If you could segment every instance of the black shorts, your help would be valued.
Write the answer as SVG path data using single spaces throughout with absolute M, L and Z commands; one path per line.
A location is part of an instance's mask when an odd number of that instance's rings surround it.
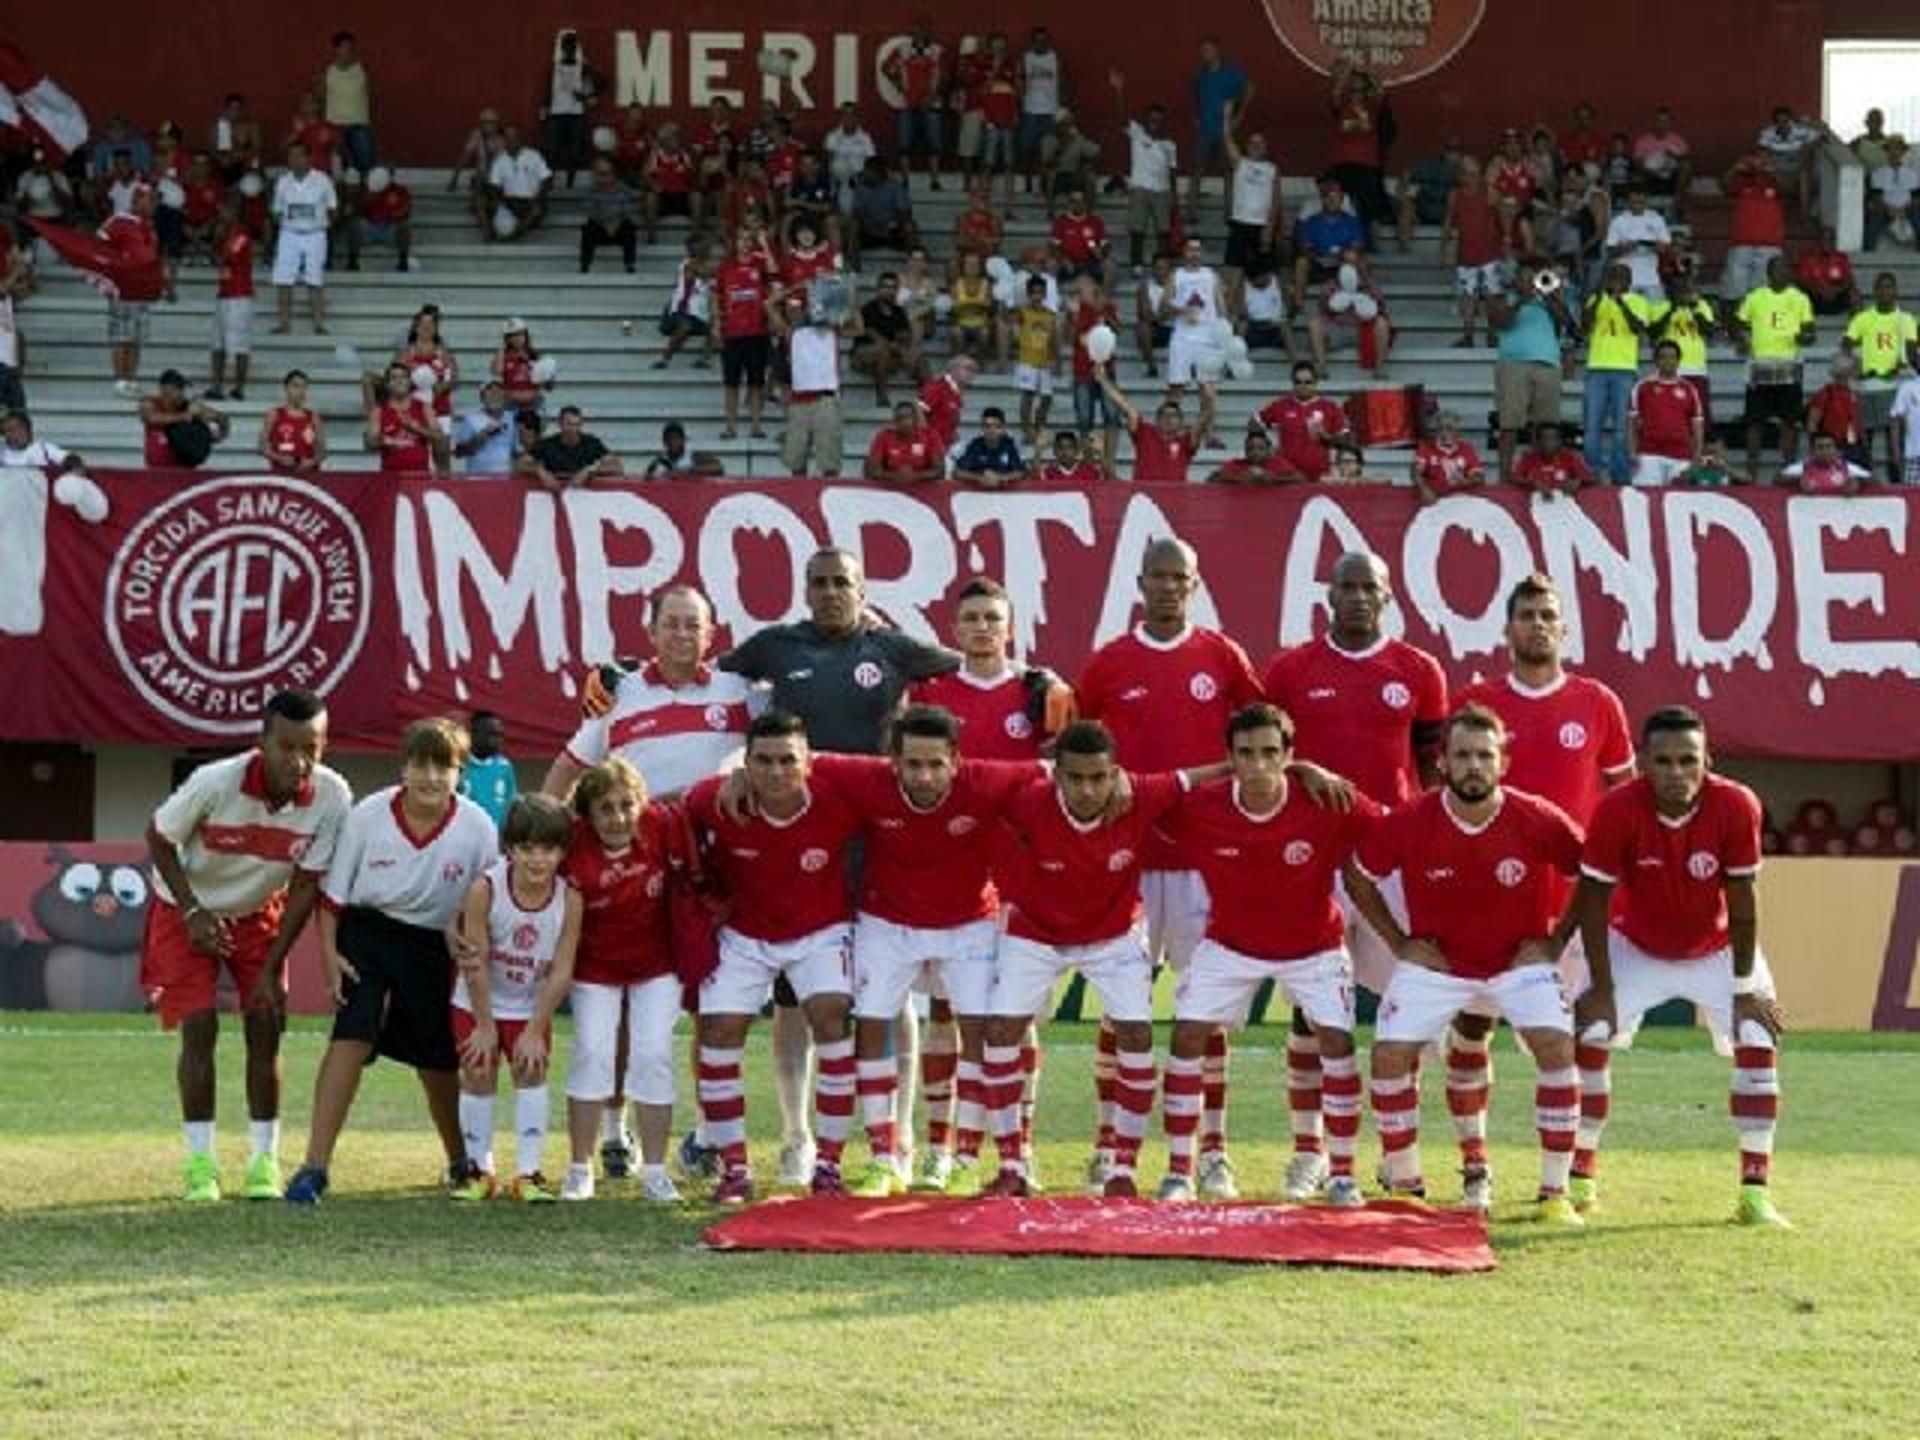
M 1765 424 L 1769 419 L 1785 425 L 1798 426 L 1804 422 L 1805 408 L 1803 386 L 1799 383 L 1750 385 L 1746 389 L 1745 420 L 1750 425 Z
M 1272 252 L 1265 242 L 1265 230 L 1262 226 L 1230 220 L 1224 262 L 1226 266 L 1246 271 L 1252 271 L 1271 268 Z
M 675 215 L 690 218 L 692 213 L 691 192 L 664 192 L 654 191 L 656 205 L 655 212 L 657 216 Z
M 345 1003 L 337 1009 L 331 1039 L 372 1044 L 375 1058 L 382 1055 L 423 1071 L 451 1071 L 459 1069 L 450 1013 L 455 973 L 442 932 L 410 925 L 363 907 L 349 907 L 338 917 L 337 947 L 359 975 L 347 984 Z
M 723 339 L 721 349 L 723 385 L 731 388 L 744 384 L 757 387 L 765 385 L 768 371 L 771 347 L 769 337 L 761 335 Z

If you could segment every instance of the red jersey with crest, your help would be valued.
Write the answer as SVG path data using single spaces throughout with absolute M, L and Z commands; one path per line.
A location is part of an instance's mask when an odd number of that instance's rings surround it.
M 1549 801 L 1503 787 L 1499 809 L 1479 827 L 1469 827 L 1452 813 L 1445 790 L 1431 791 L 1380 819 L 1361 840 L 1356 857 L 1359 868 L 1377 882 L 1397 871 L 1401 874 L 1408 914 L 1408 934 L 1438 946 L 1451 974 L 1474 979 L 1488 979 L 1510 969 L 1521 943 L 1549 936 L 1561 916 L 1569 878 L 1580 869 L 1581 837 L 1577 824 Z
M 817 276 L 834 274 L 841 266 L 840 256 L 831 245 L 822 243 L 810 249 L 789 248 L 781 258 L 780 268 L 782 282 L 788 289 L 803 289 Z
M 1197 449 L 1191 432 L 1182 429 L 1171 436 L 1163 435 L 1155 422 L 1142 415 L 1128 427 L 1135 454 L 1134 479 L 1136 483 L 1185 484 L 1189 478 L 1189 468 Z
M 932 378 L 918 391 L 917 402 L 924 415 L 926 428 L 937 437 L 944 451 L 951 448 L 959 431 L 964 397 L 960 387 L 950 376 L 943 374 Z
M 765 308 L 770 293 L 768 276 L 760 261 L 731 258 L 721 263 L 716 274 L 716 290 L 721 309 L 721 333 L 724 339 L 767 335 L 769 326 Z
M 276 462 L 291 465 L 297 462 L 314 459 L 317 454 L 317 416 L 311 411 L 296 413 L 277 406 L 270 414 L 267 423 L 267 446 Z
M 1143 848 L 1153 827 L 1181 802 L 1183 787 L 1178 775 L 1130 773 L 1133 801 L 1126 813 L 1112 821 L 1079 822 L 1070 816 L 1054 779 L 1033 780 L 1012 797 L 1005 811 L 1011 837 L 998 853 L 995 872 L 1002 898 L 1010 908 L 1006 931 L 1014 936 L 1060 947 L 1100 944 L 1124 936 L 1139 920 L 1142 909 L 1139 890 Z
M 253 273 L 255 256 L 254 240 L 244 229 L 236 228 L 221 243 L 218 254 L 219 274 L 217 289 L 217 298 L 251 298 L 255 293 Z
M 362 203 L 362 213 L 367 222 L 378 225 L 390 225 L 410 217 L 413 205 L 410 188 L 393 181 L 384 191 L 366 193 Z
M 381 470 L 392 473 L 417 473 L 431 469 L 431 451 L 427 441 L 403 423 L 403 416 L 420 426 L 432 427 L 433 419 L 429 405 L 416 394 L 409 396 L 402 406 L 390 401 L 381 404 L 378 413 L 377 427 L 381 442 Z
M 687 194 L 692 188 L 694 164 L 691 154 L 682 147 L 668 149 L 656 149 L 646 158 L 645 175 L 648 183 L 661 194 Z
M 899 86 L 903 93 L 904 108 L 923 109 L 937 102 L 943 63 L 943 48 L 938 42 L 929 42 L 923 46 L 910 40 L 906 45 L 890 53 L 883 65 L 883 72 Z
M 1339 403 L 1325 396 L 1316 396 L 1304 400 L 1286 394 L 1269 403 L 1258 414 L 1258 419 L 1273 435 L 1277 451 L 1295 468 L 1312 479 L 1322 479 L 1330 469 L 1331 459 L 1323 442 L 1328 438 L 1346 433 L 1348 426 L 1346 411 Z
M 890 761 L 874 757 L 823 755 L 815 757 L 813 776 L 820 786 L 833 788 L 864 818 L 866 843 L 859 910 L 910 929 L 949 929 L 995 915 L 999 904 L 990 873 L 1003 813 L 1013 797 L 1027 785 L 1047 780 L 1038 764 L 1002 764 L 972 760 L 959 762 L 950 792 L 932 811 L 919 811 L 909 802 Z
M 1473 684 L 1455 698 L 1455 708 L 1476 702 L 1498 715 L 1508 731 L 1509 766 L 1503 784 L 1550 800 L 1583 826 L 1588 823 L 1607 788 L 1606 777 L 1631 767 L 1634 757 L 1631 733 L 1621 700 L 1606 685 L 1585 676 L 1563 673 L 1556 682 L 1541 688 L 1526 687 L 1512 675 Z
M 1519 457 L 1514 466 L 1514 484 L 1543 493 L 1565 493 L 1592 482 L 1593 477 L 1580 453 L 1561 449 L 1550 456 L 1536 450 L 1528 450 Z
M 830 786 L 811 787 L 803 810 L 786 821 L 755 814 L 735 823 L 719 814 L 716 803 L 722 779 L 711 776 L 690 789 L 685 802 L 688 815 L 712 839 L 710 863 L 721 879 L 730 904 L 724 924 L 747 938 L 776 943 L 801 938 L 851 918 L 845 850 L 848 842 L 862 829 L 862 818 L 840 791 Z
M 1091 461 L 1082 459 L 1069 468 L 1054 460 L 1048 460 L 1040 467 L 1039 478 L 1046 482 L 1085 485 L 1103 481 L 1105 477 L 1098 465 Z
M 223 187 L 218 180 L 210 179 L 201 183 L 183 183 L 184 201 L 182 209 L 183 216 L 189 225 L 202 226 L 210 223 L 216 216 L 224 191 Z
M 1206 938 L 1248 957 L 1278 962 L 1305 958 L 1340 946 L 1344 937 L 1344 918 L 1334 890 L 1338 873 L 1382 810 L 1362 794 L 1347 814 L 1316 805 L 1297 784 L 1290 784 L 1281 805 L 1269 815 L 1255 816 L 1241 806 L 1237 782 L 1227 779 L 1197 789 L 1163 824 L 1183 867 L 1200 872 L 1210 901 Z
M 1090 213 L 1077 216 L 1069 212 L 1056 216 L 1049 232 L 1063 260 L 1074 265 L 1097 261 L 1107 237 L 1104 222 L 1097 216 Z
M 1031 761 L 1038 758 L 1044 735 L 1028 714 L 1028 693 L 1020 671 L 1010 666 L 993 679 L 983 679 L 962 670 L 917 684 L 909 694 L 913 704 L 938 705 L 958 718 L 961 727 L 960 750 L 970 760 Z
M 943 463 L 945 449 L 939 437 L 925 427 L 909 435 L 902 435 L 891 427 L 876 433 L 869 449 L 869 459 L 878 464 L 889 479 L 896 470 L 924 471 Z
M 672 962 L 667 925 L 669 873 L 678 861 L 679 829 L 675 816 L 666 806 L 651 802 L 642 808 L 633 839 L 621 850 L 609 851 L 589 824 L 576 820 L 573 841 L 564 860 L 565 875 L 582 894 L 583 909 L 574 976 L 578 982 L 608 985 L 636 984 L 671 973 Z
M 1100 325 L 1106 325 L 1118 334 L 1122 332 L 1117 310 L 1110 302 L 1087 304 L 1076 299 L 1070 303 L 1068 311 L 1073 334 L 1072 359 L 1074 380 L 1079 383 L 1094 380 L 1093 361 L 1086 348 L 1085 337 L 1090 330 Z
M 1281 653 L 1270 662 L 1265 678 L 1265 697 L 1288 712 L 1296 728 L 1296 755 L 1344 775 L 1376 802 L 1389 807 L 1399 806 L 1420 790 L 1420 780 L 1413 748 L 1414 725 L 1444 722 L 1448 713 L 1446 680 L 1437 660 L 1414 646 L 1386 636 L 1365 651 L 1342 651 L 1324 636 Z
M 1226 724 L 1234 712 L 1263 698 L 1260 683 L 1240 644 L 1215 630 L 1190 626 L 1177 638 L 1161 642 L 1137 624 L 1130 632 L 1103 645 L 1090 658 L 1076 688 L 1081 717 L 1104 723 L 1114 736 L 1119 761 L 1131 770 L 1169 771 L 1214 763 L 1226 757 Z
M 1482 461 L 1472 445 L 1463 441 L 1447 447 L 1438 441 L 1422 441 L 1416 449 L 1415 464 L 1421 480 L 1429 491 L 1438 496 L 1446 495 L 1470 487 L 1469 476 L 1476 472 L 1484 472 Z
M 1753 877 L 1761 866 L 1761 807 L 1753 791 L 1738 783 L 1709 773 L 1691 812 L 1674 819 L 1659 814 L 1651 781 L 1643 776 L 1604 796 L 1589 827 L 1581 869 L 1593 878 L 1617 885 L 1611 924 L 1644 952 L 1654 958 L 1680 960 L 1708 955 L 1729 944 L 1725 880 Z

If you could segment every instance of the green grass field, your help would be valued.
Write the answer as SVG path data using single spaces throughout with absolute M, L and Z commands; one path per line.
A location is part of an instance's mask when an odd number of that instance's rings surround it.
M 1656 1033 L 1617 1063 L 1602 1213 L 1585 1233 L 1538 1233 L 1519 1220 L 1534 1174 L 1529 1065 L 1501 1041 L 1493 1127 L 1505 1201 L 1493 1227 L 1497 1273 L 1449 1278 L 1182 1262 L 714 1254 L 698 1247 L 709 1208 L 648 1209 L 625 1191 L 584 1206 L 454 1208 L 436 1191 L 437 1155 L 411 1075 L 376 1066 L 336 1162 L 333 1194 L 318 1213 L 236 1201 L 192 1211 L 173 1201 L 181 1153 L 172 1088 L 173 1044 L 136 1017 L 0 1016 L 0 1436 L 355 1434 L 1030 1436 L 1287 1435 L 1711 1437 L 1920 1435 L 1920 1328 L 1909 1305 L 1920 1271 L 1920 1037 L 1790 1037 L 1775 1190 L 1796 1231 L 1763 1235 L 1724 1225 L 1736 1185 L 1724 1066 L 1695 1033 Z M 1243 1185 L 1271 1194 L 1287 1152 L 1275 1031 L 1240 1047 L 1231 1124 Z M 1089 1030 L 1054 1027 L 1042 1100 L 1043 1172 L 1060 1185 L 1079 1167 L 1091 1121 Z M 305 1024 L 289 1035 L 286 1158 L 297 1159 L 321 1034 Z M 222 1158 L 236 1188 L 245 1148 L 237 1029 L 223 1039 Z M 748 1062 L 756 1153 L 769 1171 L 773 1105 L 762 1036 Z M 1430 1076 L 1425 1135 L 1438 1200 L 1452 1199 L 1450 1133 Z M 1142 1176 L 1157 1179 L 1164 1151 L 1150 1143 Z

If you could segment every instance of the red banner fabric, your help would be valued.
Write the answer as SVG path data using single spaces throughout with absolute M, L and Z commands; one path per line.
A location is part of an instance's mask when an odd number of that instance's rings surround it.
M 1010 1255 L 1061 1254 L 1328 1265 L 1444 1272 L 1488 1271 L 1496 1267 L 1483 1216 L 1436 1210 L 1408 1202 L 1386 1201 L 1351 1210 L 1252 1203 L 1166 1203 L 1065 1196 L 1012 1200 L 899 1199 L 868 1201 L 821 1197 L 773 1199 L 721 1221 L 705 1231 L 705 1243 L 719 1249 L 831 1252 L 900 1251 Z
M 123 740 L 216 746 L 245 738 L 266 693 L 299 682 L 327 692 L 338 741 L 386 749 L 409 717 L 483 707 L 502 712 L 521 754 L 554 750 L 575 726 L 580 667 L 613 655 L 646 653 L 643 598 L 675 578 L 696 582 L 714 602 L 723 642 L 802 613 L 800 570 L 812 548 L 836 542 L 865 557 L 870 605 L 890 622 L 927 637 L 947 631 L 953 594 L 976 572 L 1001 577 L 1013 595 L 1017 649 L 1072 678 L 1092 649 L 1134 621 L 1138 559 L 1149 538 L 1178 533 L 1198 550 L 1204 582 L 1193 615 L 1238 637 L 1256 662 L 1319 631 L 1328 564 L 1343 549 L 1370 548 L 1391 566 L 1397 598 L 1388 623 L 1439 657 L 1455 684 L 1503 670 L 1504 594 L 1523 575 L 1543 569 L 1564 593 L 1575 665 L 1617 688 L 1635 718 L 1664 703 L 1703 709 L 1723 752 L 1830 759 L 1912 759 L 1920 661 L 1920 570 L 1914 493 L 1824 498 L 1779 492 L 1594 490 L 1569 500 L 1499 490 L 1448 498 L 1423 508 L 1401 487 L 1024 487 L 1000 493 L 937 484 L 908 491 L 812 481 L 631 483 L 551 494 L 511 481 L 485 481 L 97 472 L 113 510 L 98 526 L 50 500 L 38 472 L 0 471 L 0 738 Z

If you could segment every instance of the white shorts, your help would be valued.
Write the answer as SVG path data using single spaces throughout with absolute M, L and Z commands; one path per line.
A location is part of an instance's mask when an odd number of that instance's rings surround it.
M 838 923 L 796 939 L 776 942 L 750 938 L 722 925 L 718 932 L 718 964 L 700 987 L 700 1014 L 755 1015 L 769 1002 L 775 980 L 783 973 L 802 1004 L 817 994 L 852 995 L 851 957 L 852 926 Z
M 1121 937 L 1088 946 L 1054 946 L 1022 937 L 1006 936 L 1000 940 L 991 1010 L 994 1016 L 1035 1016 L 1048 1007 L 1058 979 L 1072 970 L 1078 970 L 1098 995 L 1105 1018 L 1118 1023 L 1146 1022 L 1151 1020 L 1151 971 L 1142 934 L 1136 929 Z
M 1210 911 L 1210 899 L 1201 873 L 1196 870 L 1151 870 L 1141 873 L 1141 894 L 1145 913 L 1147 953 L 1153 965 L 1170 967 L 1178 974 L 1186 970 L 1194 952 L 1205 934 Z
M 1224 366 L 1224 357 L 1220 347 L 1208 334 L 1192 333 L 1201 327 L 1177 324 L 1172 327 L 1165 373 L 1168 386 L 1213 385 L 1221 379 Z
M 1336 877 L 1336 898 L 1342 909 L 1347 929 L 1346 942 L 1356 983 L 1378 996 L 1383 994 L 1393 977 L 1397 960 L 1385 943 L 1359 914 L 1345 888 L 1343 877 Z M 1403 929 L 1407 925 L 1403 883 L 1397 870 L 1376 885 L 1390 912 Z
M 1055 376 L 1050 368 L 1016 364 L 1014 368 L 1014 375 L 1017 391 L 1051 397 L 1055 388 Z
M 1564 994 L 1571 998 L 1579 998 L 1590 987 L 1590 971 L 1584 948 L 1583 938 L 1576 932 L 1570 939 L 1555 967 L 1560 977 Z M 1483 998 L 1466 1007 L 1466 1013 L 1497 1019 L 1499 1012 L 1490 1000 Z
M 1271 979 L 1283 987 L 1291 1003 L 1301 1009 L 1316 1028 L 1352 1032 L 1355 1016 L 1351 963 L 1344 949 L 1337 948 L 1291 961 L 1267 961 L 1244 955 L 1207 938 L 1199 944 L 1176 992 L 1176 1020 L 1205 1022 L 1236 1027 L 1245 1025 L 1260 985 Z
M 1663 456 L 1642 454 L 1636 457 L 1631 479 L 1632 486 L 1646 488 L 1663 488 L 1676 483 L 1690 467 L 1691 461 Z
M 271 282 L 277 286 L 290 286 L 303 280 L 309 286 L 322 287 L 325 283 L 325 265 L 327 253 L 327 236 L 324 231 L 294 232 L 282 229 L 277 239 Z
M 889 1020 L 898 1015 L 918 980 L 937 976 L 945 995 L 958 1015 L 983 1016 L 991 1012 L 998 927 L 991 917 L 953 928 L 911 928 L 864 913 L 858 915 L 853 935 L 854 1015 L 864 1019 Z
M 217 298 L 213 317 L 212 348 L 231 356 L 249 355 L 251 348 L 250 338 L 254 304 L 252 296 Z
M 1617 930 L 1609 930 L 1609 945 L 1618 1027 L 1612 1041 L 1613 1048 L 1629 1048 L 1648 1011 L 1672 1000 L 1686 1000 L 1705 1016 L 1718 1054 L 1732 1055 L 1733 954 L 1727 946 L 1697 959 L 1667 960 L 1647 954 Z M 1774 981 L 1764 955 L 1755 954 L 1755 974 L 1760 994 L 1771 998 L 1775 993 Z
M 1571 1035 L 1572 1011 L 1558 971 L 1550 965 L 1518 966 L 1489 979 L 1476 980 L 1400 962 L 1381 1000 L 1376 1023 L 1375 1042 L 1425 1044 L 1439 1040 L 1456 1014 L 1486 1000 L 1517 1031 L 1543 1028 Z
M 622 1001 L 627 1001 L 628 1060 L 623 1083 L 619 1088 L 627 1099 L 643 1105 L 673 1105 L 676 1093 L 673 1034 L 681 1006 L 681 984 L 672 974 L 623 986 L 576 981 L 569 994 L 574 1023 L 574 1043 L 565 1086 L 569 1100 L 605 1101 L 615 1094 L 615 1070 Z
M 1464 299 L 1488 296 L 1500 293 L 1505 285 L 1505 265 L 1498 260 L 1477 266 L 1455 266 L 1455 292 L 1457 297 Z

